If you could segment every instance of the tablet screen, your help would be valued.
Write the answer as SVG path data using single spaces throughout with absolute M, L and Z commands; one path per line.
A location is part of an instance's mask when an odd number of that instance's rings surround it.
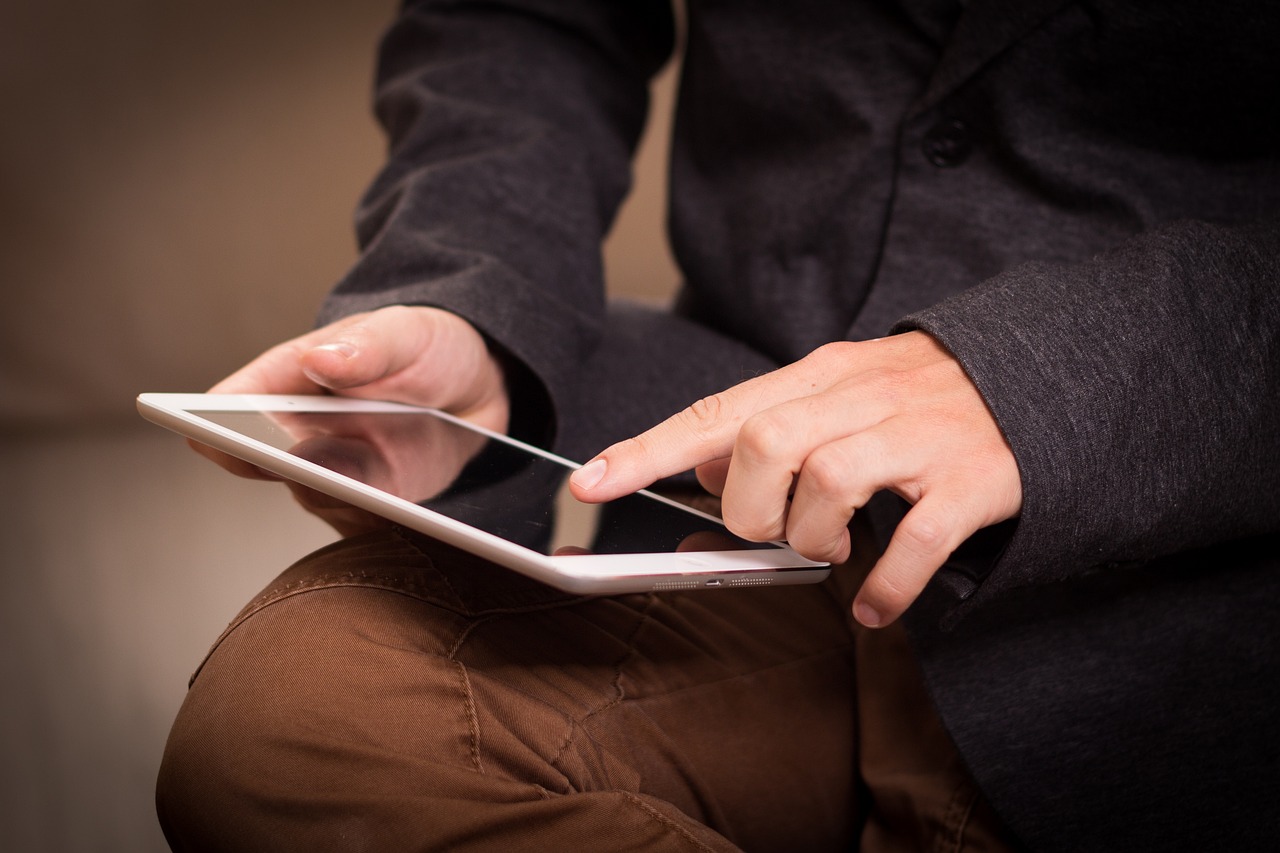
M 191 413 L 291 454 L 543 554 L 615 554 L 681 551 L 767 549 L 777 547 L 769 543 L 754 543 L 732 535 L 719 523 L 638 494 L 601 505 L 582 504 L 569 496 L 567 478 L 572 468 L 514 445 L 491 439 L 428 413 L 379 412 L 215 411 L 193 409 Z

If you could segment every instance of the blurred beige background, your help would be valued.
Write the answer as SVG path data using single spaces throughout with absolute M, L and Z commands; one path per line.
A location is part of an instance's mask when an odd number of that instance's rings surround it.
M 394 0 L 226 0 L 218 5 L 126 0 L 111 3 L 10 1 L 0 5 L 0 324 L 0 550 L 4 590 L 0 598 L 0 819 L 6 849 L 28 851 L 145 851 L 166 849 L 153 816 L 152 784 L 169 724 L 182 698 L 187 677 L 229 617 L 284 566 L 335 535 L 292 505 L 282 486 L 238 481 L 198 459 L 177 437 L 140 420 L 132 408 L 137 392 L 201 390 L 264 348 L 307 329 L 320 298 L 354 256 L 350 211 L 379 161 L 382 142 L 370 117 L 369 92 L 376 39 L 393 12 Z M 658 84 L 655 115 L 640 155 L 638 185 L 605 249 L 613 292 L 661 300 L 677 278 L 661 237 L 670 72 Z

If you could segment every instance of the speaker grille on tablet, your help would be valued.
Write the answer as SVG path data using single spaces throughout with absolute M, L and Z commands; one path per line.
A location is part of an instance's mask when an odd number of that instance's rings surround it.
M 654 583 L 653 591 L 663 591 L 692 589 L 701 588 L 702 582 L 695 580 L 673 580 L 669 581 L 658 581 Z
M 749 587 L 768 586 L 773 584 L 773 578 L 767 577 L 752 577 L 727 579 L 715 578 L 708 580 L 690 580 L 686 579 L 658 581 L 654 582 L 652 591 L 665 591 L 723 587 Z

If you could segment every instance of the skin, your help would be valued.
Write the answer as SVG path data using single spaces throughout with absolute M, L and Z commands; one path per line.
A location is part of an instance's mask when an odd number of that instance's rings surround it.
M 853 614 L 864 626 L 881 627 L 899 618 L 958 545 L 980 528 L 1014 517 L 1021 509 L 1021 484 L 1013 454 L 981 396 L 953 357 L 933 337 L 918 331 L 874 341 L 830 343 L 796 363 L 703 399 L 644 433 L 606 449 L 572 476 L 571 489 L 580 501 L 607 501 L 694 467 L 703 486 L 722 497 L 724 519 L 730 530 L 750 540 L 786 539 L 804 557 L 838 563 L 850 557 L 849 521 L 877 490 L 890 489 L 913 505 L 854 599 Z
M 475 328 L 454 314 L 428 307 L 394 306 L 348 317 L 272 348 L 210 389 L 210 393 L 267 394 L 335 394 L 441 408 L 494 431 L 506 432 L 510 409 L 502 369 Z M 376 517 L 297 484 L 289 484 L 299 502 L 347 536 L 384 523 Z M 192 441 L 191 447 L 237 475 L 260 479 L 279 479 L 255 466 Z M 360 453 L 367 463 L 375 449 L 366 439 Z M 459 459 L 466 459 L 475 448 L 458 448 Z
M 648 431 L 604 450 L 571 477 L 571 490 L 580 501 L 601 502 L 620 497 L 673 474 L 695 468 L 704 487 L 721 496 L 725 523 L 734 533 L 752 540 L 785 539 L 805 557 L 837 563 L 850 557 L 849 521 L 874 493 L 887 488 L 913 504 L 853 602 L 854 617 L 871 628 L 896 621 L 956 547 L 978 529 L 1017 516 L 1022 504 L 1021 484 L 1013 454 L 981 396 L 952 356 L 932 337 L 919 331 L 871 341 L 831 343 L 793 364 L 701 400 Z M 347 318 L 272 348 L 210 390 L 215 393 L 339 394 L 437 407 L 505 433 L 510 409 L 502 369 L 474 328 L 457 316 L 434 308 L 395 306 Z M 249 477 L 270 476 L 249 465 L 196 444 L 196 449 L 232 472 Z

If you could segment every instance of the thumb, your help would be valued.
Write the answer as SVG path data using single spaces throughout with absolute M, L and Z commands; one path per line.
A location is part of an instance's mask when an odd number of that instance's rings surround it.
M 377 340 L 382 334 L 372 334 L 369 323 L 372 313 L 351 316 L 273 347 L 211 388 L 209 393 L 272 394 L 314 394 L 321 390 L 337 390 L 355 387 L 386 374 L 389 359 L 379 353 L 389 345 Z
M 504 374 L 480 333 L 466 320 L 449 312 L 425 306 L 390 306 L 362 315 L 357 315 L 313 333 L 298 356 L 298 365 L 308 379 L 321 387 L 350 396 L 376 398 L 441 408 L 501 432 L 506 430 L 508 411 Z
M 381 358 L 376 348 L 363 347 L 354 341 L 346 338 L 316 345 L 301 352 L 299 356 L 299 364 L 304 374 L 317 385 L 332 390 L 339 390 L 367 384 L 386 375 L 385 358 Z
M 306 349 L 299 354 L 299 365 L 306 376 L 318 385 L 333 390 L 344 390 L 372 384 L 400 372 L 417 357 L 421 350 L 420 330 L 397 312 L 388 310 L 356 316 L 315 333 Z
M 389 394 L 404 401 L 456 409 L 491 366 L 484 340 L 462 319 L 433 308 L 390 306 L 373 312 L 353 316 L 316 332 L 307 342 L 309 346 L 299 353 L 299 365 L 307 377 L 324 388 L 350 393 Z

